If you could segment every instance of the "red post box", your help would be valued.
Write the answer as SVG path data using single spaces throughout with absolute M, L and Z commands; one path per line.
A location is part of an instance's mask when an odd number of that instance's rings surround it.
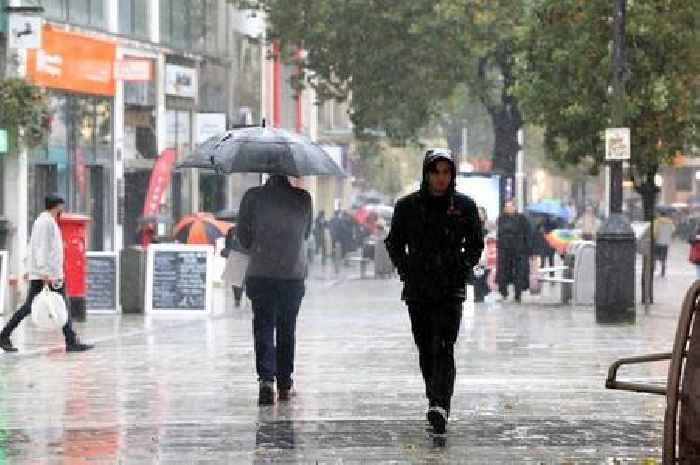
M 87 227 L 91 220 L 88 216 L 64 213 L 60 217 L 59 221 L 64 247 L 64 265 L 66 294 L 69 301 L 71 317 L 78 321 L 86 321 L 87 269 L 86 248 L 87 234 Z

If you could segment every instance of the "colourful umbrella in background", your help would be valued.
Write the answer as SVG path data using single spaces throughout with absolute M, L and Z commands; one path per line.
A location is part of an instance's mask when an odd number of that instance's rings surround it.
M 217 220 L 212 213 L 199 212 L 186 216 L 182 218 L 175 228 L 174 237 L 177 242 L 195 245 L 215 245 L 217 239 L 225 236 L 228 231 L 233 225 L 229 223 Z
M 569 221 L 571 217 L 571 212 L 569 208 L 563 205 L 560 201 L 552 199 L 546 199 L 536 203 L 526 206 L 526 211 L 533 213 L 549 215 Z
M 556 229 L 545 235 L 545 238 L 550 246 L 560 254 L 566 253 L 568 247 L 573 241 L 581 240 L 580 231 L 571 229 Z

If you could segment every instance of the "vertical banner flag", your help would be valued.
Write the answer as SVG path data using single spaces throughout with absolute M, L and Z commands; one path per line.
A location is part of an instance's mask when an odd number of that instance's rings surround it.
M 166 190 L 170 182 L 174 165 L 176 161 L 176 153 L 175 149 L 166 149 L 160 155 L 152 171 L 147 194 L 145 201 L 143 213 L 144 217 L 158 214 L 160 210 L 160 205 Z

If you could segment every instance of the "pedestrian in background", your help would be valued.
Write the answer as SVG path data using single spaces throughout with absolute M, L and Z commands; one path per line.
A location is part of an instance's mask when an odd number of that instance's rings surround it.
M 424 159 L 421 189 L 397 201 L 389 235 L 385 241 L 390 256 L 404 284 L 402 296 L 408 307 L 414 339 L 419 351 L 420 368 L 424 379 L 428 401 L 427 417 L 435 434 L 445 434 L 450 411 L 456 373 L 454 349 L 460 326 L 467 282 L 484 248 L 482 226 L 475 203 L 468 196 L 455 192 L 456 166 L 449 150 L 428 150 Z
M 665 211 L 659 217 L 655 222 L 654 232 L 655 242 L 654 250 L 655 260 L 661 262 L 661 277 L 665 277 L 667 261 L 668 250 L 672 242 L 673 235 L 675 230 L 675 226 L 672 220 Z
M 6 352 L 17 352 L 10 339 L 12 333 L 22 321 L 31 314 L 33 301 L 47 285 L 52 291 L 60 293 L 65 300 L 64 265 L 64 249 L 62 236 L 58 223 L 64 208 L 65 201 L 58 195 L 48 195 L 45 200 L 45 211 L 38 216 L 33 225 L 30 239 L 26 278 L 30 281 L 28 293 L 25 303 L 14 314 L 0 333 L 0 347 Z M 81 343 L 75 333 L 68 311 L 68 319 L 63 328 L 63 332 L 65 340 L 66 352 L 82 352 L 91 349 L 92 345 Z
M 511 283 L 515 286 L 515 302 L 520 303 L 522 292 L 529 288 L 529 257 L 531 253 L 533 244 L 530 224 L 528 219 L 517 211 L 512 200 L 505 202 L 504 213 L 498 218 L 497 242 L 498 258 L 497 273 L 497 282 L 502 299 L 507 299 L 509 295 L 508 288 Z
M 688 241 L 690 245 L 689 256 L 689 261 L 696 266 L 696 279 L 700 279 L 700 225 L 697 225 L 693 230 L 689 236 Z
M 305 280 L 307 276 L 307 253 L 304 247 L 312 232 L 313 219 L 311 194 L 302 189 L 293 187 L 286 176 L 272 175 L 264 186 L 255 187 L 246 192 L 241 203 L 237 233 L 240 244 L 249 254 L 249 263 L 246 275 L 246 292 L 252 302 L 256 368 L 259 379 L 259 405 L 270 405 L 275 403 L 275 381 L 279 400 L 286 401 L 292 396 L 297 317 L 305 291 Z
M 592 206 L 588 205 L 585 209 L 585 212 L 577 222 L 576 227 L 581 230 L 582 239 L 588 241 L 593 241 L 601 223 Z
M 326 248 L 326 244 L 325 235 L 328 224 L 325 215 L 325 211 L 321 210 L 318 214 L 314 223 L 314 227 L 313 231 L 315 244 L 315 254 L 321 254 L 322 264 L 325 264 L 328 253 Z
M 490 292 L 488 282 L 490 271 L 488 267 L 488 260 L 486 248 L 484 247 L 478 263 L 474 270 L 473 282 L 474 292 L 474 302 L 483 302 L 485 298 Z M 484 238 L 488 235 L 488 231 L 487 227 L 488 219 L 487 210 L 483 207 L 478 207 L 479 218 L 482 225 L 482 234 Z

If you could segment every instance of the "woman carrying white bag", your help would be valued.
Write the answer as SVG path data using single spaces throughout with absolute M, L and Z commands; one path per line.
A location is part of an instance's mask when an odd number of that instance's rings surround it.
M 67 352 L 81 352 L 91 349 L 92 345 L 82 344 L 74 331 L 68 314 L 65 309 L 64 270 L 64 255 L 62 235 L 57 223 L 66 203 L 59 195 L 48 195 L 45 200 L 46 210 L 36 219 L 32 228 L 29 250 L 29 258 L 27 266 L 27 276 L 29 280 L 29 288 L 27 298 L 24 304 L 10 319 L 0 333 L 0 348 L 7 352 L 17 352 L 10 339 L 12 332 L 35 308 L 39 313 L 34 320 L 44 327 L 57 326 L 65 317 L 65 322 L 62 326 Z

